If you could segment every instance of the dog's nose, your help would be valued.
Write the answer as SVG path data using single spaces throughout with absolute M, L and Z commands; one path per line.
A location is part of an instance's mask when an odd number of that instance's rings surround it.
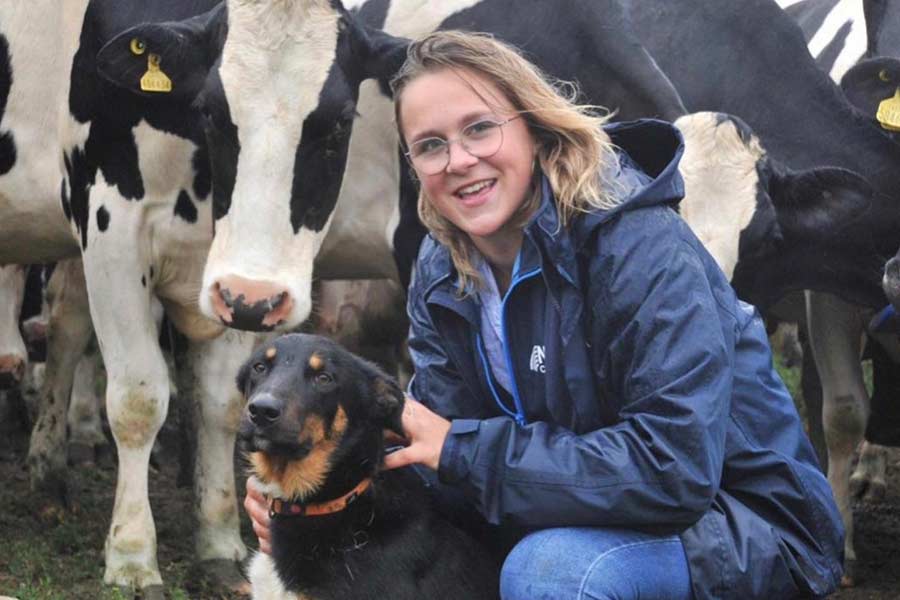
M 279 419 L 282 413 L 282 403 L 272 395 L 268 394 L 262 394 L 255 396 L 248 406 L 251 421 L 258 426 L 262 426 L 271 425 Z

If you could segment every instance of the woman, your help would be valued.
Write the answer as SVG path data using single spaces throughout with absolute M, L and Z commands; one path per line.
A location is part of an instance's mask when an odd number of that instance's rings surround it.
M 440 31 L 412 44 L 405 65 L 393 81 L 397 123 L 405 152 L 420 183 L 419 213 L 431 235 L 422 243 L 409 295 L 410 345 L 415 371 L 403 417 L 408 446 L 387 456 L 386 469 L 418 464 L 436 471 L 440 489 L 448 487 L 489 523 L 520 532 L 501 569 L 502 598 L 783 598 L 826 595 L 834 589 L 841 573 L 842 528 L 836 506 L 786 390 L 775 372 L 762 321 L 751 307 L 738 301 L 720 269 L 672 209 L 684 191 L 676 169 L 682 142 L 672 126 L 654 121 L 609 125 L 559 92 L 514 50 L 486 36 Z M 265 546 L 265 501 L 251 488 L 245 503 Z

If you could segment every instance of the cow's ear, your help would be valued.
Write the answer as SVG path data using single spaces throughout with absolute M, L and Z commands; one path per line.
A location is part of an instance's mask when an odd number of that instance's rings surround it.
M 97 68 L 100 75 L 114 84 L 140 95 L 166 97 L 182 100 L 192 100 L 202 88 L 208 73 L 220 54 L 227 25 L 227 15 L 224 1 L 209 11 L 186 20 L 138 25 L 122 32 L 103 46 L 97 55 Z
M 892 57 L 879 57 L 871 59 L 862 60 L 848 70 L 841 79 L 840 85 L 847 99 L 870 119 L 876 119 L 881 104 L 893 98 L 900 85 L 900 59 Z
M 380 424 L 383 429 L 388 429 L 399 435 L 404 436 L 401 418 L 404 405 L 404 394 L 396 380 L 382 373 L 376 376 L 373 382 L 374 400 L 371 406 L 372 415 L 376 423 Z
M 383 81 L 388 81 L 399 71 L 406 59 L 410 40 L 393 36 L 380 30 L 371 29 L 367 30 L 369 46 L 366 61 L 366 69 L 370 77 Z
M 771 177 L 769 193 L 776 209 L 779 223 L 786 236 L 796 239 L 818 240 L 842 234 L 864 217 L 871 214 L 874 190 L 867 180 L 853 171 L 834 167 L 824 167 L 795 172 L 783 172 Z
M 367 79 L 375 79 L 381 81 L 387 93 L 387 83 L 405 62 L 410 40 L 393 36 L 379 29 L 366 27 L 342 7 L 336 6 L 340 14 L 339 28 L 342 34 L 346 34 L 350 50 L 350 64 L 344 65 L 346 70 L 356 72 L 360 80 Z

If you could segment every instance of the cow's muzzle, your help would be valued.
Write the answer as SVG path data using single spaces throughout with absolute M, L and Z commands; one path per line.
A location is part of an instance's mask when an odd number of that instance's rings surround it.
M 272 282 L 246 279 L 238 276 L 226 276 L 214 282 L 209 291 L 213 312 L 226 326 L 237 329 L 255 331 L 269 331 L 286 321 L 293 306 L 293 299 L 286 288 Z

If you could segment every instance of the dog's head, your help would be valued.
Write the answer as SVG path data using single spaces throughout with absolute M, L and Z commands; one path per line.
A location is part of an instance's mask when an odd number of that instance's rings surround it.
M 306 499 L 322 489 L 333 470 L 367 470 L 369 475 L 377 469 L 383 450 L 383 429 L 390 429 L 402 435 L 400 419 L 403 406 L 403 394 L 397 383 L 374 365 L 354 355 L 329 339 L 307 334 L 289 334 L 259 348 L 240 369 L 236 384 L 248 399 L 239 430 L 239 437 L 248 452 L 253 471 L 262 482 L 270 485 L 285 498 Z

